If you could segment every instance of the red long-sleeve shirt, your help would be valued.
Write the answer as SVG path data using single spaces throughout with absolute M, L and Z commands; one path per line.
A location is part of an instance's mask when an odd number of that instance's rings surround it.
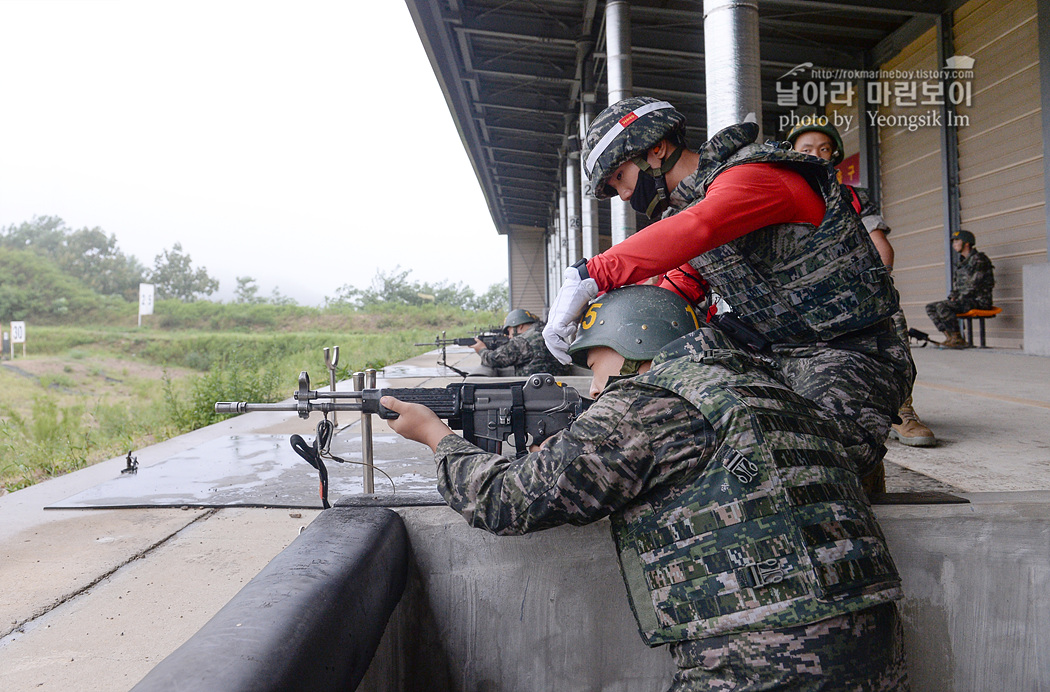
M 696 256 L 760 228 L 779 223 L 806 223 L 819 226 L 826 209 L 824 200 L 800 174 L 779 164 L 757 163 L 732 167 L 716 177 L 709 187 L 705 198 L 682 212 L 653 224 L 587 261 L 587 271 L 603 292 L 668 272 L 679 287 L 696 286 L 696 281 L 676 279 L 673 270 Z

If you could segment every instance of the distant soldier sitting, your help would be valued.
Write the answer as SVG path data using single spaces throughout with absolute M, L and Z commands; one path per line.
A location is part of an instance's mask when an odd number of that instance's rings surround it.
M 568 374 L 572 368 L 562 365 L 549 351 L 542 336 L 544 324 L 536 315 L 527 310 L 519 308 L 508 313 L 504 325 L 504 331 L 510 338 L 509 342 L 499 348 L 491 350 L 478 338 L 471 347 L 480 355 L 483 366 L 494 369 L 513 367 L 515 376 L 526 376 L 542 372 L 557 375 Z
M 946 337 L 945 341 L 941 344 L 941 348 L 965 348 L 969 345 L 960 333 L 956 315 L 974 309 L 990 309 L 993 305 L 992 294 L 994 286 L 994 266 L 985 254 L 976 250 L 974 233 L 964 230 L 954 230 L 951 235 L 953 250 L 960 255 L 953 274 L 952 289 L 946 300 L 927 304 L 926 311 L 938 330 L 944 333 Z

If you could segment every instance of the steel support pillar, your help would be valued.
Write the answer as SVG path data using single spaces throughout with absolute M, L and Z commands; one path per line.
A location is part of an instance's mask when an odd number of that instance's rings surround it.
M 944 245 L 946 294 L 952 291 L 953 253 L 951 246 L 951 231 L 960 228 L 961 216 L 959 181 L 958 136 L 955 121 L 955 109 L 950 99 L 945 98 L 942 107 L 942 123 L 940 128 L 942 176 L 942 195 L 944 227 L 943 239 Z M 948 57 L 954 56 L 953 13 L 949 11 L 939 16 L 937 22 L 938 65 L 944 66 Z M 947 94 L 949 77 L 944 76 L 944 93 Z
M 608 100 L 610 105 L 633 95 L 633 81 L 631 66 L 631 50 L 629 2 L 625 0 L 608 0 L 605 11 L 608 87 Z M 611 231 L 613 244 L 619 243 L 635 232 L 636 226 L 635 211 L 626 203 L 614 197 L 611 202 Z
M 754 113 L 760 126 L 762 121 L 760 68 L 757 0 L 704 0 L 704 52 L 707 106 L 707 134 L 709 138 L 723 128 L 742 121 L 750 113 Z
M 570 153 L 567 157 L 565 166 L 567 221 L 567 250 L 566 265 L 571 265 L 580 259 L 579 239 L 581 222 L 579 200 L 579 151 Z

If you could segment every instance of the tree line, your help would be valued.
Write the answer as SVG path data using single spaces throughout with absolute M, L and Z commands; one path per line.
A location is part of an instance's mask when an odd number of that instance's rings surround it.
M 42 216 L 23 223 L 0 228 L 0 317 L 20 320 L 28 315 L 58 317 L 68 314 L 85 314 L 119 302 L 137 302 L 140 282 L 155 285 L 155 299 L 191 302 L 206 299 L 219 289 L 219 281 L 210 275 L 205 267 L 195 266 L 190 255 L 177 243 L 156 256 L 152 267 L 147 268 L 136 258 L 121 251 L 115 236 L 98 227 L 71 230 L 59 216 Z M 345 284 L 326 300 L 326 306 L 370 307 L 383 304 L 406 305 L 441 304 L 472 310 L 504 310 L 509 302 L 506 282 L 495 284 L 479 296 L 464 284 L 443 282 L 435 284 L 417 282 L 409 278 L 410 271 L 398 267 L 387 273 L 379 271 L 368 288 L 360 289 Z M 296 305 L 295 301 L 276 290 L 268 297 L 261 296 L 254 277 L 237 277 L 234 303 Z

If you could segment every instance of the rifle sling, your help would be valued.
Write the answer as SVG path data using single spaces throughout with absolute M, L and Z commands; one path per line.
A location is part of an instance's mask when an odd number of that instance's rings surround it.
M 515 447 L 517 451 L 516 457 L 520 457 L 527 453 L 525 421 L 525 406 L 522 385 L 516 385 L 511 388 L 512 402 L 511 421 Z

